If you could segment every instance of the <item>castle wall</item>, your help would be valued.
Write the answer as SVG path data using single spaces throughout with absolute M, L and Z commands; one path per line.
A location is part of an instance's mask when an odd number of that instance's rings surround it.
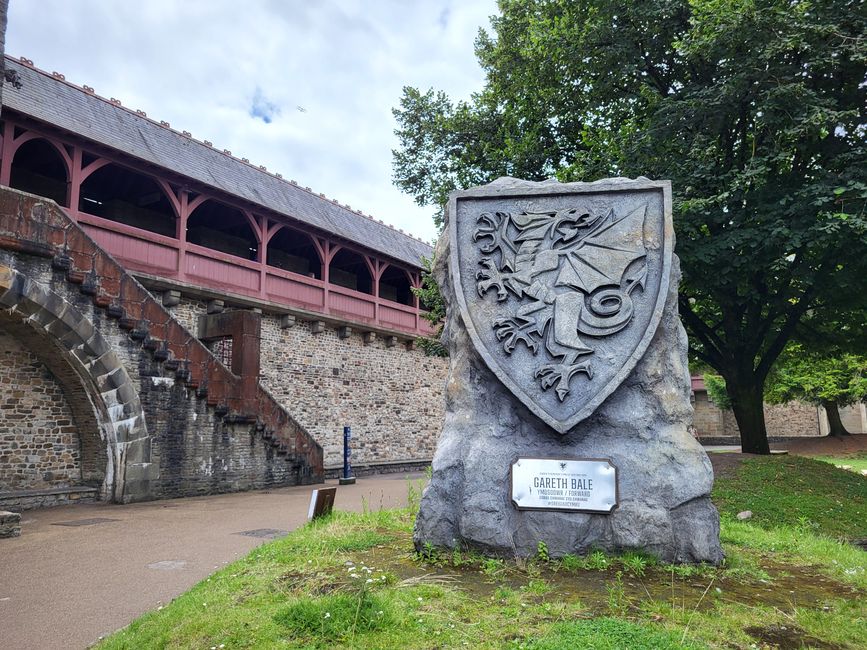
M 261 382 L 296 418 L 323 448 L 326 468 L 342 465 L 343 425 L 352 426 L 352 463 L 358 465 L 381 465 L 411 461 L 429 461 L 433 455 L 443 419 L 447 360 L 429 356 L 400 342 L 390 346 L 381 335 L 366 339 L 362 331 L 353 330 L 343 337 L 338 326 L 326 325 L 322 332 L 314 333 L 313 322 L 298 320 L 290 327 L 281 327 L 280 315 L 264 313 L 261 322 Z M 197 331 L 199 317 L 207 311 L 207 302 L 184 295 L 178 305 L 169 308 L 175 317 L 193 332 Z
M 67 487 L 78 483 L 82 480 L 79 429 L 61 385 L 50 371 L 30 349 L 3 328 L 0 323 L 0 490 L 28 490 Z

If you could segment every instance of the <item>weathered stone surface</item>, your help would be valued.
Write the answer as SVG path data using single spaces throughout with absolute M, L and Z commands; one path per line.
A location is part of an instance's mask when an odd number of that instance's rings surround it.
M 20 513 L 9 512 L 0 510 L 0 538 L 5 538 L 16 537 L 20 535 Z
M 471 342 L 456 299 L 453 277 L 446 265 L 451 256 L 449 235 L 444 233 L 437 246 L 435 272 L 448 307 L 444 338 L 450 353 L 445 420 L 433 464 L 432 480 L 424 493 L 415 531 L 416 545 L 428 543 L 441 547 L 470 547 L 501 556 L 528 556 L 536 553 L 538 542 L 545 542 L 552 556 L 587 552 L 595 547 L 612 552 L 640 548 L 671 562 L 722 561 L 718 515 L 709 498 L 714 476 L 708 457 L 687 429 L 692 417 L 686 336 L 677 316 L 678 260 L 673 258 L 659 323 L 644 353 L 618 387 L 589 416 L 561 434 L 522 404 L 493 372 Z M 509 467 L 519 457 L 607 458 L 619 469 L 619 507 L 609 515 L 574 512 L 517 510 L 510 501 Z M 498 187 L 515 190 L 540 188 L 540 184 L 501 179 Z

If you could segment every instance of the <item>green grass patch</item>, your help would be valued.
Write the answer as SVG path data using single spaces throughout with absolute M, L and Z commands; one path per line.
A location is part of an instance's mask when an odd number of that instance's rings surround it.
M 249 555 L 216 573 L 163 608 L 148 613 L 99 644 L 97 648 L 289 648 L 346 649 L 523 648 L 535 650 L 558 648 L 683 648 L 862 647 L 867 634 L 867 554 L 838 538 L 865 536 L 863 478 L 818 461 L 777 457 L 747 461 L 733 476 L 720 480 L 714 495 L 722 511 L 721 536 L 727 557 L 724 567 L 665 565 L 652 556 L 633 552 L 613 556 L 597 550 L 586 555 L 551 558 L 542 539 L 533 557 L 519 561 L 486 557 L 476 552 L 412 547 L 413 508 L 353 514 L 339 512 L 253 550 Z M 739 522 L 733 515 L 743 509 L 754 510 L 754 519 Z
M 552 626 L 544 637 L 519 644 L 515 647 L 530 650 L 572 650 L 580 648 L 592 648 L 596 650 L 677 650 L 683 648 L 696 648 L 703 647 L 686 642 L 676 633 L 654 624 L 642 624 L 616 618 L 605 617 L 592 620 L 558 623 Z
M 837 456 L 816 456 L 811 458 L 831 464 L 840 468 L 847 467 L 849 471 L 857 473 L 867 469 L 867 452 L 861 452 Z
M 766 529 L 793 525 L 807 528 L 822 535 L 849 539 L 867 537 L 867 480 L 851 472 L 843 471 L 827 463 L 803 457 L 774 455 L 745 460 L 734 472 L 717 479 L 712 496 L 721 514 L 733 517 L 739 512 L 748 510 L 753 512 L 752 525 Z

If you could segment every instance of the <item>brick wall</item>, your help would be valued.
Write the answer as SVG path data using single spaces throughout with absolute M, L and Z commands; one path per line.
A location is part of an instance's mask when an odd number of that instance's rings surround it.
M 0 442 L 0 490 L 27 490 L 66 487 L 81 483 L 79 436 L 73 413 L 64 395 L 63 388 L 50 371 L 31 350 L 26 347 L 0 324 Z

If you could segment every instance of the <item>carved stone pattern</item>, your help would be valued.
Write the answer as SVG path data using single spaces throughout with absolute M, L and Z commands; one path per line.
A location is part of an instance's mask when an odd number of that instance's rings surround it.
M 594 374 L 591 356 L 594 352 L 592 339 L 610 336 L 628 327 L 635 313 L 631 294 L 637 289 L 643 290 L 647 275 L 644 224 L 647 206 L 642 205 L 618 215 L 613 207 L 588 211 L 574 207 L 549 212 L 481 212 L 472 239 L 481 255 L 476 275 L 478 295 L 483 299 L 495 292 L 495 301 L 512 303 L 509 316 L 495 319 L 490 323 L 505 353 L 510 355 L 521 342 L 536 356 L 543 357 L 533 373 L 542 390 L 554 389 L 561 403 L 568 396 L 572 379 L 581 373 L 592 381 Z

